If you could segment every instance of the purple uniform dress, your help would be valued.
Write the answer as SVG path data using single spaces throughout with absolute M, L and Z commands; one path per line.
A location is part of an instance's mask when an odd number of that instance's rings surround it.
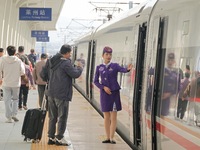
M 176 93 L 178 89 L 179 91 L 179 84 L 180 84 L 179 82 L 180 78 L 175 70 L 172 70 L 172 71 L 166 68 L 165 67 L 164 74 L 164 78 L 163 93 L 171 93 L 171 95 L 177 94 Z M 163 116 L 167 116 L 169 114 L 170 104 L 170 97 L 169 97 L 165 99 L 162 99 L 161 104 L 161 113 L 159 113 Z M 146 110 L 149 111 L 151 110 L 151 105 L 152 101 L 151 97 L 153 88 L 152 85 L 149 85 L 148 89 L 146 105 Z M 156 71 L 152 68 L 151 68 L 148 73 L 148 75 L 154 75 L 154 71 Z
M 102 112 L 116 111 L 120 111 L 122 109 L 120 97 L 120 92 L 119 94 L 120 87 L 117 81 L 117 78 L 118 72 L 122 72 L 124 73 L 128 72 L 127 68 L 124 68 L 120 66 L 116 63 L 111 63 L 107 65 L 103 64 L 102 64 L 96 67 L 96 71 L 95 76 L 94 83 L 100 90 L 100 96 L 101 108 Z M 103 88 L 105 86 L 109 88 L 110 88 L 112 94 L 110 95 L 105 92 Z
M 178 89 L 178 85 L 176 84 L 179 84 L 178 81 L 177 77 L 178 78 L 176 71 L 170 71 L 169 69 L 165 68 L 164 80 L 163 93 L 167 92 L 166 93 L 176 94 L 176 93 Z M 161 111 L 161 115 L 166 116 L 169 114 L 170 104 L 170 97 L 162 100 Z

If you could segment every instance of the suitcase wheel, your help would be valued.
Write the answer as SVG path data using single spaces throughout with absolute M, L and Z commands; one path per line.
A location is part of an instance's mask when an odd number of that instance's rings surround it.
M 37 139 L 33 139 L 32 142 L 33 143 L 39 143 L 41 141 Z
M 24 141 L 26 141 L 26 138 L 24 138 Z

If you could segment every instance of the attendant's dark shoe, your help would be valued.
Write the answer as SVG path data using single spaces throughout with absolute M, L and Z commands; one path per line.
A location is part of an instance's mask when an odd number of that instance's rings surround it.
M 52 145 L 56 143 L 56 139 L 50 138 L 49 137 L 48 144 L 48 145 Z
M 113 140 L 109 142 L 112 144 L 116 144 L 117 143 Z
M 110 143 L 111 142 L 110 139 L 109 139 L 102 141 L 102 143 Z

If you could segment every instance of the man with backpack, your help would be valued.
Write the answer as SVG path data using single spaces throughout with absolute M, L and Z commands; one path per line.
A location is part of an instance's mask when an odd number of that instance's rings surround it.
M 16 55 L 17 57 L 21 59 L 21 58 L 25 60 L 25 64 L 28 65 L 29 65 L 29 61 L 27 56 L 24 54 L 24 46 L 19 46 L 18 49 L 18 53 Z
M 36 50 L 32 49 L 30 51 L 30 55 L 29 53 L 28 58 L 31 63 L 33 68 L 35 67 L 35 65 L 37 57 L 35 53 L 35 51 Z
M 65 139 L 64 134 L 66 127 L 68 115 L 69 105 L 69 101 L 71 101 L 72 97 L 73 90 L 72 85 L 72 79 L 74 78 L 78 78 L 81 74 L 83 69 L 81 63 L 79 62 L 75 68 L 70 59 L 71 55 L 71 50 L 72 50 L 71 46 L 70 46 L 66 44 L 64 45 L 63 45 L 58 53 L 50 59 L 47 62 L 44 68 L 42 68 L 48 70 L 48 79 L 49 77 L 48 86 L 48 93 L 47 91 L 48 99 L 49 123 L 49 127 L 48 134 L 49 139 L 48 144 L 50 145 L 54 144 L 59 145 L 64 145 L 68 146 L 69 144 L 67 140 Z M 57 130 L 57 135 L 55 135 L 55 134 Z M 57 127 L 56 125 L 57 122 Z

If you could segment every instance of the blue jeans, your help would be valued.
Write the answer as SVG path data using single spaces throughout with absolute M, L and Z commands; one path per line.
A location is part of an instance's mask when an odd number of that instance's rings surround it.
M 69 107 L 69 101 L 60 100 L 52 97 L 48 97 L 48 102 L 49 120 L 49 124 L 48 137 L 55 138 L 56 136 L 56 138 L 60 140 L 61 139 L 65 136 L 64 135 L 66 128 L 68 115 Z M 57 124 L 57 134 L 55 137 L 56 128 L 56 122 Z
M 6 110 L 5 114 L 6 118 L 11 119 L 12 116 L 16 116 L 18 111 L 18 107 L 19 91 L 19 87 L 2 87 L 3 91 L 3 98 L 5 105 L 5 112 Z

